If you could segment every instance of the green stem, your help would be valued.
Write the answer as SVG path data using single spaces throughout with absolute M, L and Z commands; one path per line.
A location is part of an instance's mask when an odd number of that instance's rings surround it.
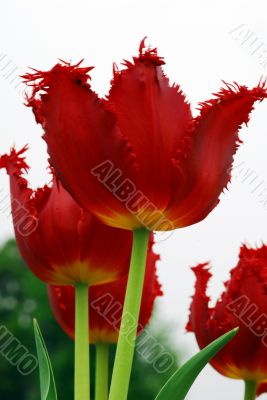
M 96 366 L 95 389 L 95 400 L 107 400 L 108 398 L 108 372 L 109 350 L 109 345 L 105 343 L 97 343 L 96 346 Z
M 244 400 L 255 400 L 256 396 L 257 383 L 253 381 L 245 381 L 245 393 Z
M 119 336 L 111 384 L 109 400 L 126 400 L 128 391 L 134 352 L 141 301 L 145 272 L 147 251 L 149 235 L 149 231 L 143 229 L 133 230 L 133 244 L 131 260 L 127 287 Z
M 80 283 L 76 285 L 75 292 L 75 391 L 75 400 L 90 400 L 90 381 L 89 358 L 89 330 L 88 295 L 88 285 Z

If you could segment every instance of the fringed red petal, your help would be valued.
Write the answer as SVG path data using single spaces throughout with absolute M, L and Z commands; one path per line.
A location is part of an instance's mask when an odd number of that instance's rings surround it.
M 190 332 L 195 332 L 198 343 L 201 348 L 205 347 L 209 342 L 209 334 L 206 328 L 207 324 L 208 324 L 210 311 L 209 308 L 209 296 L 206 294 L 208 283 L 211 277 L 211 273 L 209 271 L 208 263 L 204 263 L 198 265 L 192 269 L 196 277 L 195 290 L 190 308 L 190 312 L 189 319 L 186 329 Z
M 200 111 L 199 116 L 195 118 L 186 138 L 186 144 L 187 152 L 183 149 L 179 163 L 179 172 L 183 177 L 184 184 L 182 188 L 176 185 L 169 208 L 169 218 L 173 219 L 177 215 L 176 226 L 187 226 L 198 222 L 207 216 L 217 204 L 220 194 L 230 181 L 233 158 L 240 142 L 238 132 L 243 123 L 247 124 L 255 102 L 264 100 L 267 94 L 265 82 L 260 82 L 258 86 L 252 89 L 243 86 L 226 84 L 226 88 L 222 88 L 213 99 L 200 104 Z
M 14 147 L 10 150 L 10 154 L 3 155 L 0 159 L 0 168 L 5 168 L 10 178 L 10 182 L 12 201 L 13 207 L 24 206 L 19 208 L 21 212 L 29 213 L 34 217 L 38 218 L 39 213 L 44 206 L 50 194 L 51 190 L 47 185 L 36 190 L 32 190 L 29 186 L 28 182 L 24 176 L 29 171 L 29 167 L 25 159 L 24 153 L 29 149 L 27 145 L 17 152 Z M 13 214 L 17 215 L 17 210 L 13 210 Z
M 257 249 L 253 249 L 243 246 L 240 251 L 239 261 L 236 267 L 232 269 L 230 278 L 225 284 L 225 290 L 215 306 L 207 311 L 208 318 L 201 319 L 201 312 L 196 312 L 203 307 L 203 300 L 207 310 L 209 299 L 205 294 L 206 283 L 209 278 L 208 274 L 203 272 L 201 267 L 197 275 L 196 291 L 191 308 L 195 313 L 191 312 L 189 329 L 195 333 L 199 346 L 204 348 L 203 334 L 205 338 L 209 337 L 207 344 L 239 325 L 239 331 L 237 335 L 211 362 L 216 370 L 228 377 L 259 382 L 267 379 L 267 348 L 265 335 L 266 331 L 267 317 L 265 312 L 267 307 L 267 293 L 266 289 L 267 277 L 267 246 L 263 245 Z
M 59 63 L 50 71 L 42 72 L 38 71 L 32 74 L 26 74 L 24 77 L 28 84 L 33 86 L 32 94 L 28 97 L 27 104 L 32 107 L 37 121 L 41 123 L 45 131 L 44 138 L 47 143 L 50 156 L 50 161 L 64 186 L 78 202 L 81 206 L 92 211 L 101 219 L 112 220 L 113 214 L 121 215 L 121 221 L 114 225 L 126 227 L 130 222 L 137 227 L 141 225 L 132 214 L 130 216 L 123 203 L 93 175 L 92 170 L 105 162 L 109 162 L 113 169 L 123 171 L 121 181 L 127 178 L 134 182 L 138 170 L 134 154 L 128 140 L 117 128 L 115 115 L 106 106 L 106 101 L 101 100 L 91 89 L 88 82 L 90 78 L 88 73 L 93 67 L 81 68 L 80 64 L 72 65 L 68 63 Z
M 170 84 L 161 67 L 164 63 L 163 58 L 158 55 L 156 49 L 147 48 L 143 39 L 141 43 L 139 56 L 133 58 L 133 62 L 123 62 L 126 68 L 121 70 L 115 69 L 108 98 L 109 107 L 117 117 L 117 124 L 130 143 L 136 156 L 136 161 L 140 171 L 137 182 L 138 187 L 158 209 L 164 212 L 170 201 L 173 174 L 172 163 L 176 151 L 183 141 L 184 135 L 190 125 L 192 118 L 190 107 L 185 98 L 179 86 Z

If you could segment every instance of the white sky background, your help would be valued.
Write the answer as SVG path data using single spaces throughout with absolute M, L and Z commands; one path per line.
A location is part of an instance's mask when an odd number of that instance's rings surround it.
M 267 69 L 260 65 L 259 57 L 265 50 L 267 58 L 267 0 L 249 1 L 169 1 L 114 0 L 108 1 L 54 1 L 19 0 L 0 3 L 0 153 L 7 151 L 15 142 L 18 148 L 26 143 L 30 145 L 28 161 L 32 167 L 29 179 L 34 187 L 47 182 L 45 145 L 41 138 L 41 129 L 36 124 L 30 110 L 23 106 L 23 99 L 10 81 L 17 75 L 25 72 L 27 66 L 43 69 L 51 68 L 59 58 L 75 61 L 85 58 L 85 64 L 97 66 L 92 72 L 92 86 L 101 96 L 107 92 L 112 74 L 112 61 L 120 62 L 124 58 L 129 58 L 137 53 L 140 40 L 147 35 L 151 44 L 159 48 L 159 54 L 165 57 L 166 63 L 165 70 L 171 79 L 181 85 L 193 107 L 200 101 L 210 98 L 212 93 L 218 91 L 222 79 L 231 82 L 235 81 L 250 86 L 255 85 L 261 77 L 267 75 Z M 260 204 L 260 193 L 267 185 L 266 151 L 267 141 L 267 103 L 257 104 L 248 128 L 244 127 L 241 135 L 244 142 L 236 157 L 236 166 L 244 162 L 244 170 L 237 166 L 229 192 L 222 195 L 220 204 L 205 221 L 195 226 L 176 231 L 171 238 L 157 246 L 162 258 L 159 268 L 160 277 L 164 287 L 165 297 L 159 303 L 162 320 L 173 324 L 178 344 L 184 349 L 186 358 L 198 350 L 193 335 L 184 333 L 184 327 L 187 320 L 188 308 L 193 290 L 194 279 L 189 267 L 201 261 L 211 260 L 215 277 L 210 292 L 216 298 L 222 289 L 222 281 L 228 278 L 228 271 L 236 264 L 240 243 L 245 242 L 255 245 L 267 240 L 267 205 Z M 242 399 L 242 383 L 224 378 L 207 366 L 188 396 L 189 400 L 204 399 Z M 255 45 L 242 44 L 235 33 L 229 33 L 243 23 L 257 41 Z M 13 234 L 11 221 L 6 215 L 0 212 L 1 240 Z M 10 78 L 3 78 L 5 64 L 1 59 L 1 53 L 11 65 L 19 67 Z M 0 177 L 0 187 L 8 193 L 8 181 L 2 171 Z M 252 185 L 248 180 L 242 183 L 246 169 L 250 169 L 255 180 Z M 250 55 L 261 44 L 261 49 Z M 262 182 L 261 189 L 254 189 Z

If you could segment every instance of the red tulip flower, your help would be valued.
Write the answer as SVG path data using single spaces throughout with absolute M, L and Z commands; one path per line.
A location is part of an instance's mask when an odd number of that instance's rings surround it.
M 267 382 L 263 383 L 262 383 L 258 386 L 257 391 L 257 396 L 261 396 L 259 395 L 263 394 L 267 392 Z
M 2 156 L 0 160 L 0 167 L 5 167 L 10 178 L 12 214 L 16 238 L 20 252 L 27 265 L 38 278 L 49 284 L 64 285 L 70 285 L 79 282 L 87 283 L 91 285 L 113 281 L 128 273 L 132 242 L 132 233 L 106 226 L 77 204 L 54 176 L 50 186 L 45 186 L 34 191 L 29 186 L 23 175 L 29 169 L 23 156 L 24 149 L 16 154 L 14 148 L 9 155 Z
M 89 314 L 90 328 L 90 343 L 117 343 L 122 313 L 127 282 L 127 276 L 116 281 L 106 284 L 94 286 L 90 288 Z M 75 334 L 75 292 L 73 286 L 49 286 L 48 290 L 51 307 L 55 317 L 61 327 L 70 337 L 74 338 Z M 148 252 L 146 271 L 139 319 L 138 332 L 140 334 L 149 322 L 152 313 L 154 302 L 157 296 L 161 296 L 162 293 L 156 272 L 156 263 L 158 256 L 154 254 L 151 247 L 152 243 Z
M 236 379 L 240 379 L 254 384 L 255 388 L 257 384 L 267 380 L 267 266 L 267 246 L 263 245 L 260 249 L 251 249 L 244 246 L 240 249 L 239 261 L 237 265 L 231 272 L 231 279 L 225 283 L 225 290 L 213 308 L 209 306 L 210 299 L 206 293 L 207 287 L 211 274 L 206 264 L 201 264 L 192 269 L 196 276 L 196 285 L 190 312 L 190 317 L 187 329 L 195 333 L 198 344 L 201 349 L 224 333 L 235 327 L 239 326 L 239 331 L 234 339 L 211 361 L 211 365 L 224 376 Z
M 193 118 L 188 104 L 179 86 L 170 83 L 163 71 L 164 59 L 157 54 L 157 49 L 146 48 L 143 40 L 140 45 L 139 54 L 132 62 L 125 61 L 123 70 L 114 67 L 114 75 L 109 93 L 104 100 L 91 90 L 89 73 L 92 68 L 60 62 L 49 71 L 44 72 L 38 71 L 24 76 L 25 80 L 33 89 L 27 103 L 33 110 L 37 121 L 44 129 L 51 164 L 64 187 L 80 205 L 108 225 L 134 231 L 133 250 L 124 311 L 134 315 L 137 322 L 143 282 L 148 231 L 172 230 L 199 222 L 208 215 L 217 204 L 219 196 L 229 181 L 233 158 L 239 142 L 238 132 L 241 125 L 248 122 L 250 113 L 255 102 L 266 97 L 266 89 L 263 83 L 252 89 L 237 85 L 227 85 L 211 100 L 201 103 L 199 115 Z M 119 340 L 109 400 L 124 400 L 127 396 L 131 364 L 133 356 L 133 346 L 127 345 L 127 337 L 122 333 Z M 134 290 L 138 294 L 134 300 Z M 133 329 L 132 339 L 136 336 Z
M 115 65 L 114 76 L 108 96 L 103 100 L 91 89 L 89 72 L 93 67 L 86 68 L 62 62 L 45 72 L 38 71 L 24 76 L 29 85 L 33 85 L 33 92 L 28 101 L 35 114 L 37 122 L 41 123 L 45 132 L 44 138 L 47 143 L 52 165 L 63 184 L 81 206 L 90 211 L 108 225 L 132 230 L 142 227 L 155 231 L 175 229 L 197 223 L 207 216 L 217 204 L 219 196 L 229 181 L 233 156 L 239 144 L 238 131 L 242 123 L 247 123 L 255 102 L 267 96 L 263 83 L 253 89 L 235 84 L 226 86 L 212 99 L 200 104 L 199 115 L 193 118 L 185 96 L 178 85 L 170 83 L 163 70 L 164 59 L 158 55 L 156 49 L 146 48 L 143 40 L 140 46 L 139 55 L 131 61 L 124 61 L 125 69 L 119 70 Z

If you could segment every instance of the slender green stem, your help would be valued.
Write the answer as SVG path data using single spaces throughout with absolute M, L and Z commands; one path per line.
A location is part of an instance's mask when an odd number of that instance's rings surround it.
M 109 345 L 105 343 L 97 343 L 96 346 L 96 365 L 95 388 L 95 400 L 108 400 L 108 372 L 109 350 Z
M 75 391 L 75 400 L 90 400 L 90 381 L 89 358 L 89 326 L 88 303 L 88 285 L 80 283 L 76 285 L 75 292 Z
M 109 400 L 126 400 L 128 391 L 128 390 L 134 353 L 134 349 L 136 338 L 138 321 L 140 309 L 142 294 L 145 272 L 147 251 L 149 235 L 149 231 L 142 229 L 133 231 L 133 244 L 130 268 L 127 287 L 121 324 L 112 378 L 110 392 Z
M 253 381 L 245 381 L 245 393 L 244 400 L 255 400 L 256 396 L 257 383 Z

